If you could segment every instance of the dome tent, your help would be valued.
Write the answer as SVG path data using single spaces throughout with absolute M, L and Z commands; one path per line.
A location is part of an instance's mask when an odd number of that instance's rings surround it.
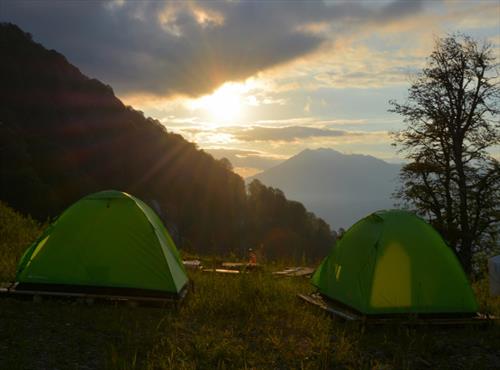
M 40 238 L 31 245 L 20 260 L 16 276 L 17 290 L 42 290 L 70 292 L 99 293 L 134 296 L 177 296 L 187 285 L 188 279 L 176 247 L 158 216 L 142 201 L 128 194 L 119 191 L 107 190 L 86 196 L 71 206 L 51 225 L 47 228 Z
M 398 210 L 376 212 L 361 220 L 348 230 L 314 273 L 312 282 L 324 296 L 345 305 L 358 312 L 369 315 L 386 314 L 474 314 L 477 310 L 477 304 L 469 283 L 456 256 L 434 229 L 424 221 L 411 213 Z

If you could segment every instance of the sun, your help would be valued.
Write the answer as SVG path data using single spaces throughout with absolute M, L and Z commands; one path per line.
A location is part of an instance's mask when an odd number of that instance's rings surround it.
M 211 119 L 218 123 L 233 123 L 242 117 L 244 105 L 244 95 L 246 91 L 246 85 L 239 83 L 227 83 L 223 85 L 210 95 L 207 95 L 195 100 L 191 103 L 191 107 L 196 110 L 201 109 L 208 113 Z
M 213 117 L 215 119 L 226 123 L 240 117 L 242 105 L 241 96 L 241 91 L 235 86 L 229 84 L 221 87 L 211 95 L 207 97 L 207 109 Z

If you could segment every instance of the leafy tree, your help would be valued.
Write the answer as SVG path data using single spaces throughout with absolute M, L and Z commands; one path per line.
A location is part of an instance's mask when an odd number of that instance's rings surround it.
M 218 160 L 221 165 L 229 171 L 233 171 L 233 166 L 229 159 L 225 157 L 223 157 Z
M 401 104 L 391 100 L 392 111 L 403 116 L 406 126 L 403 130 L 393 133 L 394 143 L 409 161 L 401 170 L 402 187 L 396 194 L 403 202 L 428 218 L 448 242 L 460 259 L 466 272 L 471 273 L 473 254 L 486 246 L 485 240 L 498 232 L 500 209 L 500 171 L 499 162 L 489 154 L 489 149 L 500 143 L 500 125 L 498 120 L 500 91 L 497 66 L 491 45 L 479 43 L 468 36 L 454 35 L 437 40 L 425 68 L 416 76 L 410 88 L 407 101 Z

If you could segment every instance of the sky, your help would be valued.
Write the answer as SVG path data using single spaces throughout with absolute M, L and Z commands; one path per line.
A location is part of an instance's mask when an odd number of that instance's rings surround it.
M 467 34 L 482 42 L 490 42 L 500 61 L 500 0 L 446 0 L 262 1 L 154 1 L 0 0 L 0 20 L 15 23 L 46 47 L 62 53 L 85 74 L 112 86 L 117 96 L 127 104 L 160 121 L 170 131 L 178 133 L 218 158 L 225 157 L 231 161 L 236 171 L 243 176 L 250 176 L 275 165 L 307 148 L 332 148 L 343 152 L 369 154 L 393 163 L 404 160 L 392 146 L 390 132 L 404 128 L 402 118 L 388 111 L 391 99 L 404 103 L 412 77 L 423 68 L 437 38 L 458 32 Z

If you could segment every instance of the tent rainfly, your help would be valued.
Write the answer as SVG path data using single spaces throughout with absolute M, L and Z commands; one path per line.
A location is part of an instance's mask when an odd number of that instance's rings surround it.
M 314 273 L 312 282 L 324 296 L 341 303 L 358 312 L 368 315 L 391 314 L 474 314 L 478 307 L 472 289 L 458 260 L 453 252 L 434 229 L 424 221 L 411 213 L 398 210 L 389 210 L 376 212 L 359 221 L 348 230 Z
M 187 285 L 188 279 L 183 265 L 175 245 L 161 221 L 152 209 L 139 199 L 126 193 L 112 190 L 108 190 L 86 196 L 68 208 L 25 252 L 19 263 L 16 278 L 17 290 L 41 290 L 69 292 L 98 293 L 133 296 L 172 297 L 178 296 Z

